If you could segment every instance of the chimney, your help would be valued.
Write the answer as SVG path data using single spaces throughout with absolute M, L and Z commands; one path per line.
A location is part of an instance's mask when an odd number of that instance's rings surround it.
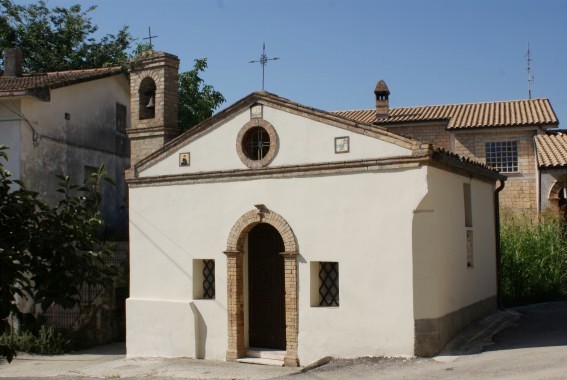
M 388 99 L 390 92 L 384 80 L 380 80 L 377 84 L 375 88 L 374 92 L 376 96 L 376 120 L 384 119 L 388 117 L 389 109 L 389 103 Z
M 22 76 L 22 51 L 18 48 L 7 48 L 4 52 L 4 77 L 18 77 Z

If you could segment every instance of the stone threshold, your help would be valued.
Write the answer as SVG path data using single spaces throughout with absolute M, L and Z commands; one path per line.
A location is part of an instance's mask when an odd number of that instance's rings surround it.
M 284 359 L 286 354 L 285 350 L 272 349 L 266 348 L 250 348 L 246 350 L 246 357 L 241 358 L 237 359 L 237 362 L 249 364 L 267 365 L 274 366 L 284 366 Z

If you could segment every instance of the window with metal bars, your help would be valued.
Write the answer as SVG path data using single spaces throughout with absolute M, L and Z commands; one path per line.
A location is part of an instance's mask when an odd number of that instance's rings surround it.
M 339 269 L 338 262 L 319 262 L 319 306 L 339 306 Z
M 255 127 L 248 130 L 244 136 L 243 143 L 243 151 L 246 157 L 252 160 L 260 160 L 265 157 L 268 152 L 270 148 L 270 137 L 268 131 L 261 127 Z
M 495 142 L 488 142 L 485 144 L 486 156 L 486 164 L 503 173 L 509 173 L 518 172 L 518 154 L 517 141 L 499 141 Z
M 214 260 L 203 260 L 203 268 L 202 272 L 203 278 L 203 299 L 215 299 L 215 264 Z

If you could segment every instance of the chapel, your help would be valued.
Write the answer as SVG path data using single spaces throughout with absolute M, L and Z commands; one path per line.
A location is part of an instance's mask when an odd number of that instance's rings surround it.
M 125 174 L 129 189 L 130 258 L 130 296 L 127 302 L 127 356 L 188 357 L 294 366 L 308 364 L 324 356 L 352 357 L 367 356 L 428 356 L 436 354 L 463 326 L 497 309 L 498 299 L 498 197 L 506 178 L 492 168 L 413 138 L 402 136 L 380 126 L 306 106 L 268 92 L 256 92 L 246 96 L 183 134 L 177 132 L 177 57 L 159 51 L 138 62 L 130 71 L 131 125 L 127 132 L 131 140 L 131 166 Z M 375 119 L 383 118 L 383 92 L 377 91 Z

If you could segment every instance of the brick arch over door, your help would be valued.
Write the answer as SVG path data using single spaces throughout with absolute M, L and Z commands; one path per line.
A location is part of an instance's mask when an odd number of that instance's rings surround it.
M 298 250 L 295 236 L 290 226 L 282 216 L 272 211 L 268 210 L 261 212 L 258 210 L 251 210 L 241 216 L 233 226 L 229 234 L 227 245 L 227 251 L 244 251 L 244 243 L 248 232 L 255 226 L 260 223 L 266 223 L 272 225 L 280 234 L 284 242 L 285 252 L 297 252 Z
M 235 222 L 228 236 L 226 253 L 227 259 L 227 304 L 228 326 L 228 340 L 227 361 L 235 361 L 239 358 L 245 356 L 244 307 L 244 288 L 243 257 L 245 250 L 244 244 L 249 231 L 260 223 L 267 223 L 274 227 L 282 237 L 285 251 L 280 253 L 284 258 L 285 308 L 286 330 L 286 354 L 284 360 L 285 366 L 299 366 L 297 353 L 298 335 L 298 298 L 297 275 L 297 261 L 298 249 L 296 237 L 291 227 L 282 216 L 272 211 L 263 208 L 249 211 L 244 214 Z
M 562 180 L 557 180 L 551 188 L 549 194 L 548 198 L 549 202 L 550 205 L 559 206 L 560 206 L 559 202 L 562 197 L 562 196 L 561 192 L 565 185 L 565 183 L 564 179 L 560 179 Z

